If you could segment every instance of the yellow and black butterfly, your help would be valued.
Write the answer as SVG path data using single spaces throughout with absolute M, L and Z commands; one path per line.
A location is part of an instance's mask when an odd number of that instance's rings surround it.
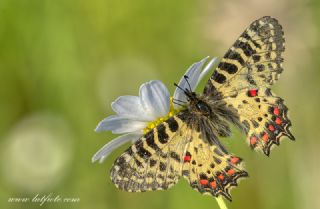
M 187 179 L 192 187 L 202 193 L 217 197 L 221 195 L 231 201 L 231 196 L 229 192 L 232 187 L 237 186 L 237 179 L 248 176 L 241 163 L 241 158 L 229 153 L 219 141 L 219 137 L 228 137 L 231 133 L 229 124 L 234 124 L 246 134 L 249 145 L 253 149 L 261 151 L 268 156 L 273 145 L 279 145 L 282 136 L 286 136 L 292 140 L 295 140 L 289 129 L 291 123 L 287 116 L 288 109 L 281 98 L 272 93 L 269 87 L 276 81 L 283 70 L 282 65 L 283 60 L 282 55 L 284 49 L 284 40 L 282 28 L 276 19 L 269 17 L 262 17 L 250 25 L 227 52 L 210 78 L 202 94 L 198 95 L 188 89 L 182 89 L 189 100 L 178 113 L 149 131 L 124 152 L 115 162 L 111 170 L 111 178 L 114 184 L 120 189 L 131 192 L 138 192 L 167 189 L 174 185 L 183 176 Z

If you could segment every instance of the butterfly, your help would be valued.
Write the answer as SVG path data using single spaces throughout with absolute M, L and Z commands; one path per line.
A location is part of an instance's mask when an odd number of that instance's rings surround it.
M 164 190 L 174 186 L 182 176 L 187 179 L 192 188 L 204 194 L 208 194 L 215 197 L 222 196 L 231 201 L 230 189 L 238 185 L 239 179 L 249 176 L 243 166 L 242 159 L 228 151 L 218 139 L 231 135 L 230 124 L 236 125 L 246 136 L 249 146 L 253 149 L 269 155 L 273 145 L 279 145 L 283 135 L 294 141 L 294 137 L 289 130 L 291 123 L 287 115 L 288 109 L 283 100 L 271 91 L 270 86 L 277 81 L 283 70 L 282 65 L 283 60 L 282 53 L 285 49 L 284 44 L 284 34 L 281 26 L 276 19 L 266 16 L 253 22 L 240 36 L 224 56 L 210 78 L 201 94 L 197 94 L 188 89 L 182 89 L 187 97 L 188 101 L 179 112 L 150 130 L 127 149 L 121 156 L 117 158 L 111 170 L 111 180 L 119 189 L 131 192 L 141 192 L 153 190 Z

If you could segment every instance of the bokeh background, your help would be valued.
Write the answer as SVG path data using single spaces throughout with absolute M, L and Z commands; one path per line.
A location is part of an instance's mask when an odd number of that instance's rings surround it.
M 103 145 L 116 136 L 109 133 L 96 134 L 93 130 L 99 121 L 112 113 L 110 103 L 120 95 L 137 95 L 141 83 L 154 79 L 162 80 L 173 93 L 173 83 L 178 81 L 189 65 L 208 55 L 221 57 L 245 28 L 254 20 L 265 15 L 275 16 L 284 27 L 286 43 L 284 71 L 280 80 L 272 89 L 286 100 L 293 124 L 292 131 L 298 141 L 284 140 L 280 148 L 275 148 L 269 158 L 250 150 L 245 143 L 245 137 L 235 130 L 233 137 L 222 141 L 231 151 L 244 158 L 250 178 L 243 180 L 238 188 L 232 191 L 233 203 L 227 203 L 229 208 L 281 209 L 285 208 L 298 209 L 320 208 L 319 152 L 320 138 L 319 126 L 320 78 L 319 64 L 320 0 L 271 0 L 267 1 L 249 0 L 198 0 L 171 1 L 167 0 L 77 0 L 0 0 L 0 208 L 52 208 L 140 209 L 219 208 L 214 198 L 198 194 L 183 180 L 170 190 L 135 194 L 123 192 L 116 189 L 109 179 L 109 170 L 116 157 L 129 145 L 125 145 L 115 152 L 102 164 L 91 164 L 91 156 Z M 37 194 L 46 195 L 51 194 L 55 196 L 81 198 L 79 203 L 47 203 L 42 206 L 35 203 L 8 203 L 10 197 L 33 197 Z

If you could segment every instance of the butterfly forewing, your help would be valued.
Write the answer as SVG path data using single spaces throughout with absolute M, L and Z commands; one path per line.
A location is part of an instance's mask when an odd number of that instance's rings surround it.
M 224 56 L 209 81 L 204 92 L 207 92 L 212 86 L 220 92 L 223 97 L 234 96 L 239 90 L 251 88 L 271 85 L 278 79 L 279 75 L 283 70 L 282 65 L 283 60 L 282 53 L 284 50 L 284 40 L 282 28 L 276 19 L 269 17 L 264 17 L 253 22 L 242 34 Z
M 182 171 L 183 156 L 187 145 L 189 142 L 189 138 L 183 135 L 183 131 L 185 131 L 186 125 L 177 117 L 172 117 L 155 128 L 141 138 L 124 152 L 115 162 L 111 171 L 111 178 L 115 185 L 119 188 L 127 191 L 134 192 L 166 189 L 174 185 L 180 178 Z

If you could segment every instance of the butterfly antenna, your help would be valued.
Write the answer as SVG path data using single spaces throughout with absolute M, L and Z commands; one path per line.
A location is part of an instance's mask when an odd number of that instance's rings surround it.
M 180 106 L 184 106 L 184 104 L 182 104 L 176 101 L 173 101 L 174 104 L 176 104 Z
M 184 79 L 185 79 L 189 87 L 189 91 L 192 92 L 192 89 L 190 84 L 188 80 L 190 78 L 186 75 L 184 75 Z
M 186 90 L 180 87 L 178 84 L 174 83 L 174 87 L 175 86 L 185 93 L 186 94 L 187 94 Z
M 186 103 L 186 101 L 178 100 L 180 99 L 175 99 L 173 98 L 174 101 L 182 103 Z

